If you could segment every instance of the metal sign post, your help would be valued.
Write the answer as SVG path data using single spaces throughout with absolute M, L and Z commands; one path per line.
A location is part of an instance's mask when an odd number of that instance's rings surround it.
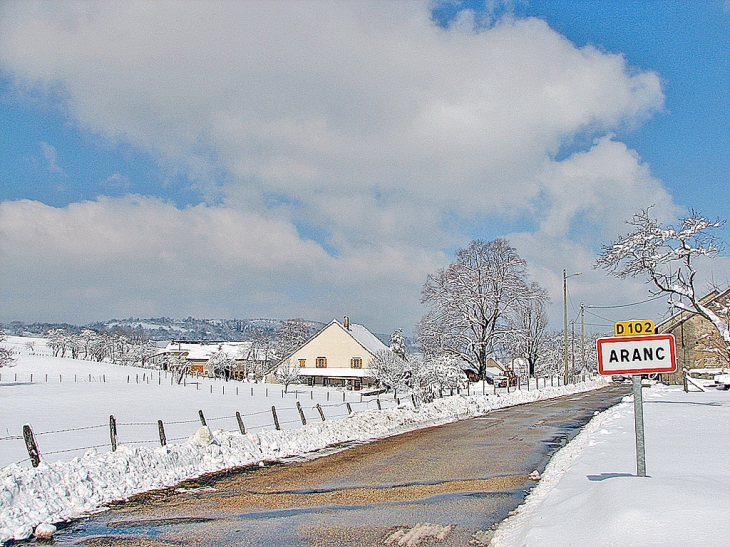
M 676 372 L 677 368 L 675 339 L 671 334 L 656 334 L 637 335 L 637 331 L 650 331 L 650 321 L 618 322 L 615 327 L 616 337 L 599 339 L 597 343 L 599 367 L 599 373 L 603 375 L 632 375 L 634 402 L 637 476 L 646 478 L 645 439 L 643 413 L 642 374 L 668 373 Z
M 643 414 L 643 400 L 641 384 L 642 380 L 640 375 L 632 375 L 633 386 L 635 427 L 636 447 L 637 469 L 637 476 L 642 477 L 646 477 L 645 444 Z

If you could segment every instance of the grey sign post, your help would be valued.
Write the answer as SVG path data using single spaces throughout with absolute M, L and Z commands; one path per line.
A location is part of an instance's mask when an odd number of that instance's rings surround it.
M 603 375 L 631 375 L 633 384 L 635 429 L 637 469 L 637 476 L 646 477 L 645 443 L 644 422 L 643 417 L 642 374 L 668 373 L 676 372 L 677 368 L 675 339 L 672 334 L 651 334 L 647 335 L 623 336 L 599 339 L 597 344 L 599 368 L 599 373 Z M 616 325 L 626 323 L 640 325 L 651 322 L 636 322 L 622 322 Z
M 641 385 L 642 379 L 640 375 L 632 375 L 633 383 L 634 407 L 636 447 L 637 469 L 637 476 L 642 477 L 646 477 L 645 444 L 643 412 L 643 404 L 642 389 Z

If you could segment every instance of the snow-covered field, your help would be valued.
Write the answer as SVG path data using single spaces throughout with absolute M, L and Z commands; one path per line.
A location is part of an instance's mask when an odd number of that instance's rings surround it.
M 726 546 L 730 544 L 730 392 L 712 389 L 704 393 L 696 391 L 686 393 L 679 388 L 657 385 L 644 391 L 644 410 L 647 477 L 636 477 L 633 397 L 595 417 L 575 439 L 553 457 L 541 480 L 515 514 L 501 524 L 492 540 L 491 547 L 603 547 L 647 547 Z
M 296 403 L 300 402 L 307 421 L 321 420 L 315 405 L 320 404 L 327 419 L 341 418 L 349 414 L 345 403 L 349 402 L 353 411 L 377 407 L 374 397 L 362 397 L 359 392 L 290 386 L 289 393 L 283 393 L 283 386 L 188 377 L 184 384 L 173 383 L 172 375 L 154 370 L 51 357 L 42 339 L 35 339 L 34 356 L 25 346 L 26 338 L 10 337 L 2 344 L 20 352 L 17 366 L 0 369 L 0 467 L 17 462 L 29 467 L 28 454 L 21 436 L 23 424 L 31 424 L 44 460 L 50 462 L 80 456 L 92 446 L 100 452 L 110 450 L 109 416 L 114 415 L 117 420 L 119 443 L 159 447 L 158 420 L 162 420 L 169 443 L 184 440 L 201 424 L 198 411 L 202 410 L 211 429 L 239 430 L 235 412 L 241 413 L 247 433 L 275 428 L 271 408 L 275 405 L 281 429 L 294 429 L 302 426 Z M 391 398 L 382 398 L 381 407 L 391 407 L 397 405 Z
M 172 385 L 154 372 L 148 384 L 148 370 L 29 354 L 26 348 L 14 368 L 0 369 L 2 448 L 4 460 L 16 462 L 26 458 L 23 442 L 17 438 L 24 422 L 33 424 L 43 461 L 37 469 L 25 462 L 12 463 L 0 470 L 0 541 L 28 538 L 36 525 L 62 521 L 95 511 L 114 500 L 124 499 L 138 492 L 175 485 L 183 480 L 222 469 L 311 454 L 335 444 L 354 441 L 364 442 L 410 430 L 484 414 L 494 409 L 601 387 L 603 379 L 576 385 L 517 391 L 510 394 L 447 397 L 414 409 L 409 401 L 395 408 L 391 398 L 381 400 L 383 409 L 378 411 L 374 400 L 360 402 L 360 393 L 304 389 L 300 386 L 297 394 L 281 394 L 281 386 L 202 380 L 200 384 Z M 116 415 L 120 445 L 116 452 L 109 451 L 109 415 Z M 157 435 L 157 419 L 164 421 L 169 444 L 161 448 Z M 276 405 L 284 430 L 274 431 L 270 405 Z M 234 412 L 244 415 L 248 434 L 240 434 Z M 303 405 L 308 424 L 302 427 L 296 407 L 297 400 Z M 63 452 L 53 445 L 77 448 L 98 445 L 85 451 Z M 203 409 L 210 427 L 202 428 L 198 420 L 198 410 Z M 323 423 L 313 405 L 320 403 L 328 419 Z M 7 343 L 23 348 L 22 339 L 10 339 Z M 349 416 L 343 397 L 350 403 L 353 413 Z M 48 433 L 89 426 L 82 430 Z M 69 442 L 67 435 L 78 435 Z M 35 353 L 44 353 L 37 345 Z

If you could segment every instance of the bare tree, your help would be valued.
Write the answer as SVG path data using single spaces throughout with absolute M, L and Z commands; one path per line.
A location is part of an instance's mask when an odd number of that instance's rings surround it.
M 246 355 L 247 367 L 252 363 L 254 364 L 254 373 L 257 381 L 264 379 L 266 375 L 274 369 L 278 363 L 276 357 L 274 342 L 274 338 L 271 332 L 259 327 L 255 327 L 250 332 L 248 336 L 250 343 L 248 354 Z
M 68 332 L 62 328 L 55 328 L 49 330 L 46 335 L 47 342 L 47 346 L 51 348 L 54 357 L 64 357 L 67 350 L 68 342 Z
M 288 387 L 290 384 L 299 383 L 300 379 L 299 374 L 299 363 L 289 357 L 280 362 L 275 372 L 275 379 L 285 386 L 285 393 L 288 392 Z
M 611 275 L 620 278 L 643 276 L 653 285 L 655 294 L 665 293 L 669 295 L 671 307 L 701 315 L 717 329 L 726 346 L 725 351 L 730 352 L 730 327 L 727 316 L 722 314 L 722 309 L 727 309 L 728 303 L 721 303 L 715 307 L 703 304 L 695 289 L 695 279 L 697 272 L 694 267 L 693 260 L 700 257 L 716 257 L 722 249 L 722 243 L 711 232 L 725 225 L 722 220 L 711 221 L 692 210 L 689 216 L 683 219 L 679 227 L 663 226 L 649 214 L 650 210 L 646 209 L 634 215 L 629 225 L 634 229 L 610 245 L 603 247 L 594 267 L 605 269 Z
M 454 262 L 434 275 L 429 275 L 422 291 L 422 303 L 431 307 L 418 325 L 418 336 L 427 358 L 434 355 L 447 354 L 465 361 L 479 371 L 480 377 L 484 375 L 487 358 L 494 349 L 496 342 L 510 329 L 506 317 L 515 311 L 517 306 L 529 299 L 541 298 L 542 292 L 536 293 L 526 280 L 526 263 L 509 244 L 506 239 L 499 238 L 492 241 L 475 240 L 467 247 L 458 251 Z
M 24 344 L 26 348 L 30 351 L 32 355 L 35 355 L 35 341 L 31 341 L 33 340 L 29 341 Z
M 533 282 L 530 287 L 534 297 L 517 302 L 514 313 L 509 317 L 511 327 L 506 337 L 506 344 L 509 348 L 512 355 L 526 359 L 528 366 L 527 374 L 534 377 L 536 367 L 547 341 L 547 330 L 548 320 L 546 308 L 546 304 L 549 299 L 546 291 L 540 287 L 537 283 Z
M 298 349 L 311 337 L 311 330 L 308 324 L 300 318 L 286 320 L 283 325 L 276 338 L 275 347 L 276 354 L 281 358 L 285 358 Z
M 0 368 L 5 367 L 10 367 L 15 365 L 16 359 L 13 355 L 13 353 L 10 349 L 0 346 Z

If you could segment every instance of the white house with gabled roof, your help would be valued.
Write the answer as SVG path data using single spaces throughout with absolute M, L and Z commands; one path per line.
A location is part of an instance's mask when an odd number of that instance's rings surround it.
M 370 369 L 370 361 L 378 351 L 389 350 L 387 346 L 362 325 L 351 323 L 346 316 L 342 324 L 335 319 L 286 358 L 299 365 L 299 375 L 308 385 L 317 385 L 349 387 L 357 389 L 376 385 L 376 381 Z

